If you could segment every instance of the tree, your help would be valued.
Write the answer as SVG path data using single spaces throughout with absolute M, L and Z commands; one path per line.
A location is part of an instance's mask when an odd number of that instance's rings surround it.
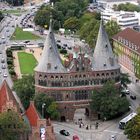
M 133 140 L 139 140 L 140 138 L 140 106 L 138 109 L 138 113 L 132 120 L 127 123 L 124 131 L 124 134 L 127 135 L 128 139 Z
M 137 5 L 129 3 L 125 3 L 127 4 L 119 4 L 116 9 L 119 11 L 121 10 L 126 11 L 135 11 L 140 12 L 140 7 Z
M 100 115 L 102 119 L 106 118 L 107 119 L 111 119 L 123 114 L 124 112 L 128 111 L 129 107 L 129 103 L 125 97 L 120 97 L 119 94 L 119 89 L 118 91 L 116 87 L 115 87 L 113 82 L 109 82 L 105 83 L 102 89 L 98 90 L 96 90 L 93 92 L 91 106 L 91 110 L 93 110 L 99 114 L 100 114 Z
M 11 110 L 10 111 L 1 113 L 0 116 L 0 138 L 2 138 L 2 140 L 19 140 L 20 135 L 26 133 L 28 131 L 28 127 L 27 126 L 23 121 L 21 117 L 15 112 Z
M 42 113 L 42 104 L 45 103 L 44 111 L 44 115 L 51 118 L 52 119 L 57 119 L 59 116 L 59 112 L 57 110 L 57 105 L 54 100 L 53 98 L 47 96 L 47 94 L 41 93 L 37 93 L 34 98 L 35 105 L 37 109 L 40 113 L 41 115 Z
M 26 109 L 27 109 L 30 103 L 30 101 L 33 97 L 35 92 L 34 81 L 34 77 L 32 75 L 29 75 L 25 76 L 21 77 L 23 78 L 16 80 L 18 81 L 15 81 L 13 88 L 14 89 L 21 100 L 22 103 L 25 108 Z
M 55 21 L 54 28 L 54 29 L 58 29 L 59 28 L 59 24 L 61 24 L 63 27 L 64 22 L 71 17 L 73 17 L 80 18 L 83 14 L 83 13 L 85 10 L 88 4 L 88 0 L 58 0 L 60 1 L 55 1 L 54 6 L 52 9 L 50 6 L 51 5 L 43 6 L 38 10 L 36 15 L 35 16 L 34 20 L 36 25 L 40 25 L 40 26 L 44 27 L 45 24 L 47 24 L 50 16 L 50 13 L 52 13 L 53 20 Z
M 99 22 L 94 18 L 91 19 L 83 24 L 80 29 L 79 32 L 80 38 L 85 40 L 90 46 L 91 47 L 95 47 L 95 44 L 97 37 L 99 26 Z
M 1 11 L 0 12 L 0 22 L 4 17 Z
M 64 22 L 64 26 L 66 29 L 70 29 L 72 31 L 77 30 L 79 27 L 79 22 L 78 18 L 74 17 L 71 17 Z
M 113 35 L 114 35 L 121 31 L 120 26 L 118 25 L 116 21 L 111 20 L 110 22 L 109 20 L 105 26 L 106 30 L 110 40 L 111 42 Z
M 121 73 L 120 77 L 121 85 L 126 88 L 127 88 L 127 84 L 130 84 L 131 82 L 132 81 L 128 78 L 130 77 L 128 73 Z

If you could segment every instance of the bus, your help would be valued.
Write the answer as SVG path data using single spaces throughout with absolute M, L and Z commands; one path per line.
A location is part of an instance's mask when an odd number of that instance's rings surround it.
M 119 128 L 122 129 L 124 129 L 127 123 L 134 118 L 137 114 L 133 112 L 133 113 L 130 114 L 121 120 L 120 120 L 119 124 Z

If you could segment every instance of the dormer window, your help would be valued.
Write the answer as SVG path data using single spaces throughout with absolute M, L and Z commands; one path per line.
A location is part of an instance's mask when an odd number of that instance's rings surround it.
M 104 67 L 106 67 L 106 63 L 104 63 Z
M 57 69 L 59 67 L 56 66 L 53 68 Z
M 51 69 L 51 63 L 48 63 L 47 66 L 48 69 Z
M 108 48 L 108 45 L 106 43 L 105 48 Z

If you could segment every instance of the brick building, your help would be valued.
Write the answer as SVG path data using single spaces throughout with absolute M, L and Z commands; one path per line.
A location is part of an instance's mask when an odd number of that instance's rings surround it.
M 31 135 L 29 135 L 29 140 L 47 140 L 45 139 L 50 140 L 55 140 L 55 137 L 52 124 L 51 123 L 50 119 L 46 119 L 48 120 L 41 118 L 41 117 L 38 113 L 34 105 L 34 102 L 32 101 L 31 100 L 30 105 L 25 114 L 26 114 L 27 118 L 28 118 L 31 130 Z
M 138 32 L 130 28 L 126 28 L 126 29 L 120 32 L 113 37 L 113 45 L 115 54 L 118 56 L 118 62 L 132 72 L 138 77 L 140 77 L 140 32 Z
M 94 119 L 93 112 L 91 113 L 89 106 L 91 99 L 92 90 L 96 89 L 101 88 L 106 81 L 111 80 L 115 81 L 116 85 L 120 85 L 120 67 L 117 62 L 113 54 L 111 46 L 109 42 L 108 37 L 104 28 L 101 22 L 96 45 L 93 56 L 89 57 L 88 55 L 81 52 L 76 54 L 74 52 L 73 57 L 68 67 L 63 66 L 57 47 L 53 32 L 51 25 L 52 21 L 50 21 L 49 33 L 48 34 L 46 40 L 44 44 L 44 48 L 39 63 L 35 69 L 35 89 L 37 94 L 41 92 L 45 93 L 49 96 L 54 98 L 58 104 L 58 107 L 61 115 L 60 119 L 64 121 L 68 119 L 73 121 L 75 110 L 81 108 L 85 108 L 86 114 Z
M 34 105 L 34 102 L 31 102 L 29 107 L 26 112 L 21 114 L 20 108 L 19 104 L 15 98 L 15 97 L 12 92 L 12 91 L 9 87 L 6 81 L 7 80 L 4 80 L 0 88 L 0 113 L 7 111 L 12 110 L 18 113 L 20 117 L 22 117 L 25 122 L 29 126 L 30 130 L 29 131 L 24 133 L 25 134 L 21 134 L 19 140 L 47 140 L 55 140 L 55 136 L 53 131 L 53 127 L 50 120 L 48 119 L 42 119 L 40 115 L 38 113 Z M 42 138 L 46 137 L 45 138 L 45 139 Z

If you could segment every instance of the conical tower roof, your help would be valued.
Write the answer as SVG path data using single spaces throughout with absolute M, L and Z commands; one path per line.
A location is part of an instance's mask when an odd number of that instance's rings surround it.
M 35 71 L 41 72 L 54 73 L 61 73 L 66 72 L 66 70 L 64 66 L 63 67 L 62 63 L 57 47 L 56 43 L 52 29 L 52 18 L 50 21 L 49 32 L 46 38 L 44 45 L 44 47 L 41 58 L 38 65 L 35 69 Z
M 97 71 L 104 70 L 109 70 L 116 69 L 120 68 L 120 67 L 117 62 L 115 58 L 113 53 L 112 48 L 109 41 L 108 36 L 103 26 L 103 24 L 101 20 L 99 31 L 98 34 L 98 36 L 95 49 L 94 51 L 92 65 L 93 70 Z

